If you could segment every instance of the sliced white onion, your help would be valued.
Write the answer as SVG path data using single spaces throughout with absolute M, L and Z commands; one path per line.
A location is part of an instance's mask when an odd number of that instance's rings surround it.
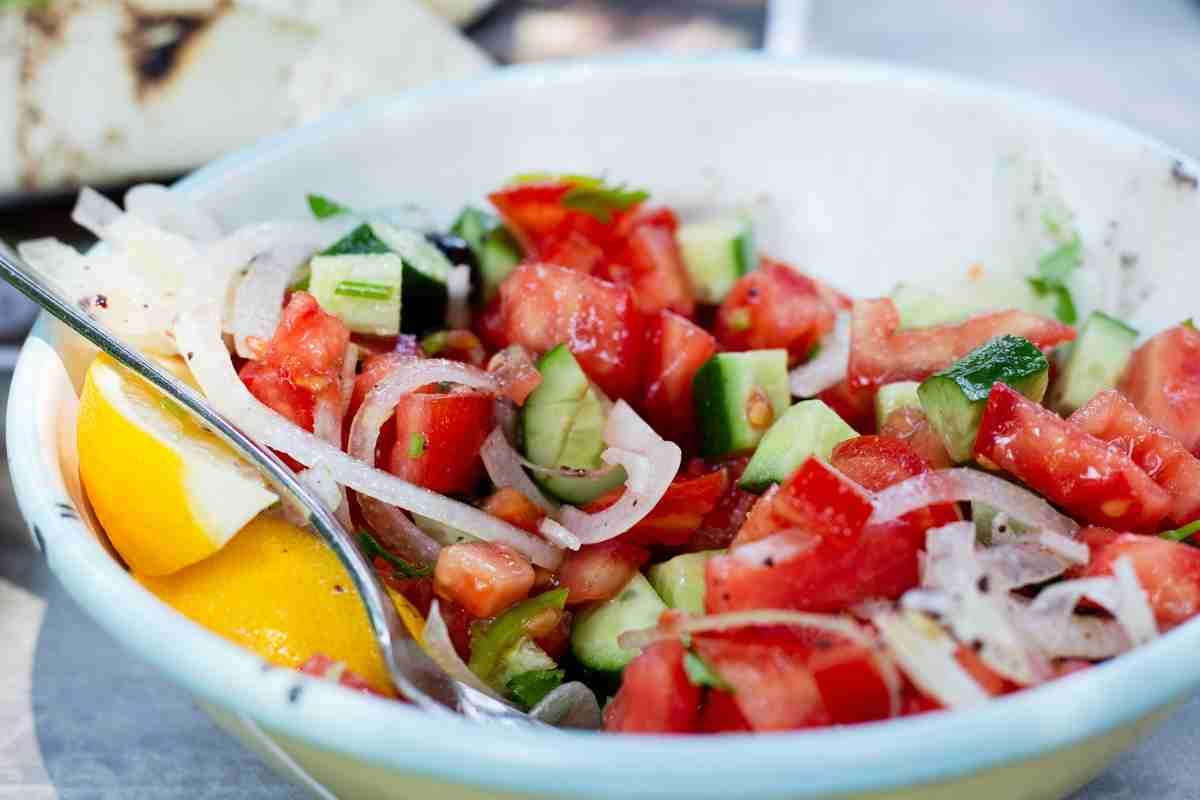
M 1073 536 L 1078 530 L 1078 524 L 1057 511 L 1045 500 L 1031 492 L 999 478 L 967 467 L 926 472 L 888 487 L 875 496 L 875 510 L 869 522 L 882 523 L 896 519 L 909 512 L 935 504 L 972 501 L 983 502 L 1030 526 L 1065 536 Z
M 285 293 L 298 276 L 300 270 L 313 255 L 344 236 L 357 222 L 356 218 L 346 215 L 339 215 L 319 222 L 276 224 L 274 241 L 262 241 L 263 248 L 244 262 L 242 266 L 248 265 L 245 276 L 237 288 L 234 297 L 231 326 L 238 354 L 244 358 L 258 358 L 262 354 L 248 342 L 252 338 L 265 341 L 272 337 L 280 321 Z
M 472 672 L 456 651 L 441 613 L 438 599 L 434 599 L 422 632 L 421 643 L 427 653 L 450 677 L 495 699 L 502 699 L 498 693 Z
M 1059 534 L 1047 531 L 1039 531 L 1036 535 L 1036 541 L 1039 546 L 1070 563 L 1077 565 L 1087 565 L 1090 560 L 1090 553 L 1086 544 L 1078 540 Z
M 356 383 L 359 352 L 358 346 L 352 342 L 349 342 L 343 358 L 343 365 L 340 377 L 341 387 L 341 409 L 343 420 L 348 413 L 352 401 L 354 388 Z
M 917 611 L 905 611 L 900 613 L 886 612 L 876 615 L 872 620 L 889 652 L 902 670 L 923 693 L 934 698 L 947 708 L 966 708 L 986 703 L 991 697 L 961 665 L 955 656 L 959 644 L 934 621 Z
M 129 189 L 124 196 L 125 211 L 138 217 L 155 226 L 199 242 L 214 241 L 222 236 L 221 227 L 212 216 L 186 195 L 172 191 L 163 186 L 155 184 L 140 184 Z
M 602 726 L 602 712 L 595 693 L 583 683 L 577 682 L 564 683 L 552 691 L 530 710 L 530 716 L 552 726 L 571 729 L 596 730 Z
M 998 545 L 979 551 L 976 556 L 984 571 L 993 578 L 997 589 L 1002 591 L 1037 585 L 1060 576 L 1065 572 L 1067 563 L 1058 556 L 1041 548 L 1031 542 Z
M 548 540 L 557 545 L 569 550 L 576 551 L 580 549 L 581 544 L 577 537 L 566 528 L 548 515 L 539 525 L 539 533 Z
M 446 283 L 448 296 L 446 319 L 447 327 L 451 329 L 464 329 L 469 328 L 471 320 L 469 301 L 469 296 L 471 288 L 470 273 L 470 267 L 463 265 L 459 265 L 451 268 L 448 274 Z
M 1129 639 L 1119 624 L 1114 620 L 1092 615 L 1050 613 L 1034 610 L 1031 601 L 1019 596 L 1012 596 L 1008 599 L 1010 615 L 1038 649 L 1049 658 L 1081 658 L 1091 660 L 1107 659 L 1127 651 L 1131 646 Z
M 858 623 L 844 615 L 829 615 L 795 611 L 768 609 L 758 609 L 700 616 L 676 615 L 666 624 L 651 628 L 627 631 L 618 636 L 618 643 L 623 649 L 640 650 L 658 641 L 677 638 L 683 635 L 707 632 L 718 632 L 749 627 L 762 627 L 781 626 L 811 628 L 836 634 L 864 647 L 875 647 L 876 643 Z
M 1119 593 L 1119 610 L 1114 612 L 1114 616 L 1124 629 L 1135 645 L 1147 643 L 1157 637 L 1159 633 L 1153 611 L 1148 598 L 1139 580 L 1131 560 L 1128 556 L 1122 556 L 1113 563 L 1113 573 Z
M 442 546 L 415 523 L 402 509 L 371 497 L 359 494 L 359 506 L 364 519 L 386 549 L 409 561 L 424 566 L 436 565 Z
M 510 487 L 520 492 L 549 516 L 557 513 L 558 505 L 543 494 L 524 470 L 519 455 L 509 442 L 501 427 L 497 426 L 483 443 L 480 453 L 489 479 L 497 488 Z M 578 539 L 572 535 L 572 539 L 577 543 L 573 549 L 578 549 Z
M 1126 556 L 1114 562 L 1114 577 L 1092 577 L 1065 581 L 1042 589 L 1030 607 L 1031 613 L 1057 619 L 1057 625 L 1065 626 L 1082 597 L 1087 597 L 1109 612 L 1120 625 L 1132 645 L 1145 643 L 1156 637 L 1158 630 L 1146 596 Z
M 628 472 L 642 470 L 647 473 L 642 490 L 635 490 L 631 485 L 612 506 L 593 514 L 588 514 L 570 506 L 563 506 L 558 520 L 575 534 L 582 544 L 594 544 L 612 539 L 630 529 L 648 515 L 662 498 L 677 474 L 682 460 L 682 453 L 678 446 L 662 438 L 622 399 L 616 403 L 609 415 L 605 428 L 604 439 L 609 448 L 606 452 L 608 463 L 620 463 Z M 636 460 L 625 461 L 626 454 L 638 456 Z M 646 458 L 648 469 L 640 462 Z
M 212 405 L 257 442 L 285 453 L 303 464 L 325 463 L 340 483 L 362 494 L 425 516 L 483 539 L 509 545 L 538 565 L 553 569 L 561 563 L 562 550 L 481 510 L 410 483 L 356 459 L 305 431 L 258 401 L 238 378 L 220 335 L 219 307 L 210 301 L 192 309 L 179 318 L 175 331 L 180 350 L 190 355 L 188 362 L 194 376 Z
M 327 469 L 319 464 L 300 472 L 297 477 L 338 519 L 341 524 L 348 529 L 353 528 L 344 489 Z M 288 520 L 301 527 L 308 525 L 308 511 L 285 503 L 285 514 Z
M 71 214 L 71 219 L 76 223 L 90 232 L 99 239 L 104 239 L 107 229 L 123 215 L 123 211 L 118 205 L 90 187 L 85 186 L 81 190 Z
M 850 313 L 842 311 L 838 313 L 836 323 L 832 332 L 821 340 L 821 348 L 814 358 L 792 370 L 789 379 L 792 395 L 803 398 L 812 397 L 840 382 L 847 375 L 850 351 Z

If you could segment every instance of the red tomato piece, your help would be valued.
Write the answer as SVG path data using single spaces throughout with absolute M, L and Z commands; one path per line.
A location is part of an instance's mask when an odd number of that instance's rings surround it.
M 794 528 L 832 543 L 847 546 L 857 540 L 874 509 L 872 502 L 859 486 L 817 459 L 810 458 L 780 486 L 779 491 L 773 494 L 768 508 L 759 509 L 757 504 L 747 521 L 756 536 L 768 531 Z M 740 531 L 734 545 L 745 543 L 751 534 L 744 538 Z
M 701 733 L 731 733 L 752 731 L 750 724 L 742 713 L 733 694 L 729 692 L 711 689 L 706 694 L 699 725 Z
M 695 374 L 717 352 L 717 342 L 708 332 L 681 316 L 670 311 L 662 311 L 651 320 L 650 325 L 645 375 L 646 385 L 642 406 L 647 421 L 663 437 L 683 444 L 694 450 L 697 437 L 697 425 L 693 400 L 692 384 Z
M 456 361 L 479 367 L 484 366 L 487 356 L 480 338 L 471 330 L 452 329 L 437 332 L 423 339 L 421 345 L 422 355 Z
M 568 181 L 548 181 L 540 183 L 525 183 L 508 186 L 490 194 L 489 198 L 510 230 L 520 241 L 527 257 L 544 257 L 544 251 L 565 253 L 578 244 L 562 244 L 576 235 L 580 239 L 596 243 L 601 249 L 605 247 L 615 227 L 624 214 L 632 213 L 633 209 L 616 214 L 611 222 L 607 224 L 584 212 L 563 206 L 564 197 L 576 186 Z
M 834 724 L 850 724 L 885 719 L 892 715 L 891 690 L 880 669 L 878 659 L 884 657 L 858 644 L 844 644 L 831 649 L 818 651 L 811 657 L 808 666 L 819 689 L 825 708 Z
M 638 307 L 643 313 L 652 314 L 661 310 L 669 310 L 684 316 L 691 316 L 695 310 L 695 300 L 689 277 L 675 237 L 676 226 L 673 214 L 665 215 L 641 215 L 633 221 L 633 227 L 628 236 L 624 254 L 618 257 L 630 264 L 630 281 Z
M 396 438 L 388 468 L 392 473 L 413 483 L 443 494 L 467 494 L 475 488 L 484 472 L 479 450 L 493 427 L 493 398 L 487 394 L 475 391 L 455 391 L 448 393 L 413 392 L 402 397 L 395 410 Z
M 900 331 L 900 315 L 891 299 L 861 300 L 854 304 L 848 379 L 853 387 L 877 386 L 902 380 L 921 380 L 946 367 L 996 336 L 1010 334 L 1024 337 L 1043 350 L 1074 339 L 1077 334 L 1073 328 L 1052 320 L 1018 310 L 1002 311 L 980 315 L 959 323 Z
M 618 540 L 610 540 L 598 544 L 585 546 L 576 551 L 568 553 L 559 572 L 560 585 L 568 589 L 567 603 L 573 605 L 606 600 L 617 595 L 649 558 L 649 553 L 643 548 Z
M 1119 387 L 1141 413 L 1182 443 L 1192 453 L 1200 452 L 1200 332 L 1188 326 L 1180 325 L 1160 333 L 1143 344 L 1134 354 Z
M 432 578 L 427 577 L 417 578 L 407 577 L 397 572 L 393 565 L 380 556 L 376 556 L 373 565 L 381 575 L 388 586 L 404 596 L 423 617 L 427 617 L 435 595 Z
M 441 551 L 435 569 L 435 590 L 438 596 L 456 602 L 477 618 L 492 617 L 527 597 L 534 581 L 534 571 L 528 560 L 509 547 L 486 542 L 470 542 L 448 546 Z
M 834 329 L 837 307 L 831 303 L 831 295 L 819 282 L 784 263 L 764 258 L 758 268 L 739 279 L 721 304 L 717 314 L 714 334 L 726 349 L 735 351 L 778 348 L 787 349 L 790 363 L 794 365 L 807 359 L 822 337 Z
M 540 385 L 542 378 L 529 353 L 522 347 L 515 345 L 506 348 L 495 354 L 488 363 L 488 371 L 496 378 L 502 393 L 520 407 L 532 392 Z
M 840 443 L 834 447 L 830 460 L 831 465 L 849 478 L 870 491 L 877 492 L 902 480 L 925 472 L 928 468 L 924 460 L 901 440 L 880 436 L 861 436 Z
M 362 677 L 350 670 L 344 662 L 337 661 L 323 654 L 314 654 L 297 669 L 303 673 L 335 682 L 352 690 L 384 697 L 389 696 L 373 689 Z
M 381 353 L 369 357 L 363 362 L 361 370 L 356 379 L 352 394 L 348 415 L 348 419 L 353 419 L 368 393 L 390 372 L 398 365 L 410 360 L 413 356 L 396 353 Z
M 489 496 L 482 507 L 484 511 L 530 533 L 536 533 L 541 522 L 545 516 L 544 512 L 520 491 L 510 487 L 502 487 Z
M 649 514 L 621 536 L 621 540 L 630 544 L 679 546 L 687 542 L 701 525 L 706 515 L 713 510 L 723 495 L 729 482 L 727 470 L 722 468 L 697 477 L 677 477 L 668 488 L 663 497 Z M 595 513 L 615 504 L 625 489 L 617 489 L 588 504 L 584 509 L 589 513 Z
M 546 237 L 536 249 L 538 259 L 546 263 L 586 273 L 592 273 L 602 268 L 607 260 L 605 249 L 591 239 L 580 230 L 569 230 Z
M 349 331 L 337 317 L 324 312 L 312 296 L 303 291 L 292 294 L 273 337 L 266 345 L 261 358 L 245 363 L 239 376 L 252 394 L 262 402 L 306 430 L 313 430 L 314 410 L 318 400 L 333 403 L 341 402 L 341 371 L 349 341 Z
M 960 646 L 955 654 L 956 660 L 987 693 L 993 696 L 999 696 L 1017 690 L 1017 685 L 996 672 L 973 650 L 966 646 Z
M 647 648 L 624 669 L 620 690 L 604 711 L 604 729 L 612 732 L 652 734 L 657 733 L 692 733 L 698 730 L 700 712 L 701 690 L 690 682 L 683 664 L 685 650 L 680 642 L 673 640 L 655 643 Z
M 472 327 L 486 347 L 495 351 L 502 350 L 510 345 L 505 328 L 500 297 L 497 295 L 480 311 L 472 316 Z
M 1086 432 L 1120 448 L 1160 486 L 1171 496 L 1170 518 L 1177 525 L 1184 525 L 1200 517 L 1200 460 L 1193 456 L 1182 444 L 1140 413 L 1133 404 L 1117 391 L 1109 390 L 1099 394 L 1069 417 L 1070 422 Z
M 1156 529 L 1170 509 L 1171 497 L 1121 450 L 1083 431 L 1002 383 L 992 387 L 981 422 L 974 450 L 976 456 L 987 460 L 1015 476 L 1031 488 L 1062 507 L 1081 520 L 1124 530 L 1151 531 Z
M 921 409 L 910 407 L 901 407 L 890 413 L 879 428 L 880 435 L 897 439 L 905 442 L 925 461 L 929 468 L 936 469 L 948 468 L 954 465 L 939 434 L 932 429 L 925 414 Z
M 1184 544 L 1152 536 L 1141 536 L 1133 534 L 1119 534 L 1098 548 L 1093 548 L 1091 561 L 1082 572 L 1083 577 L 1107 576 L 1112 574 L 1114 562 L 1125 556 L 1130 559 L 1140 583 L 1146 594 L 1159 626 L 1164 629 L 1173 628 L 1200 613 L 1200 549 Z M 1107 537 L 1097 537 L 1098 542 Z
M 808 666 L 811 648 L 801 636 L 790 631 L 770 628 L 746 628 L 720 635 L 700 635 L 693 638 L 693 648 L 712 670 L 731 686 L 735 703 L 754 731 L 787 730 L 830 724 L 831 719 L 825 707 L 820 687 Z
M 737 483 L 749 459 L 743 456 L 725 461 L 723 467 L 728 475 L 726 489 L 712 509 L 702 519 L 700 525 L 687 542 L 684 549 L 690 552 L 727 548 L 743 524 L 758 496 L 738 488 Z
M 875 431 L 876 423 L 874 406 L 875 392 L 872 387 L 856 389 L 845 379 L 833 386 L 820 392 L 817 396 L 846 422 L 859 433 L 871 433 Z
M 500 294 L 504 333 L 508 342 L 521 345 L 533 352 L 544 352 L 565 342 L 582 368 L 609 397 L 636 400 L 641 384 L 640 367 L 644 341 L 642 320 L 630 289 L 564 268 L 541 264 L 526 264 L 519 267 L 500 285 Z

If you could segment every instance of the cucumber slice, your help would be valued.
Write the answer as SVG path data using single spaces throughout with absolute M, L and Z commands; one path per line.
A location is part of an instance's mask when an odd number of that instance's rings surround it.
M 1051 406 L 1062 415 L 1069 415 L 1085 404 L 1099 392 L 1116 386 L 1135 349 L 1138 331 L 1101 312 L 1093 312 L 1086 320 L 1077 339 L 1072 345 L 1063 369 L 1057 378 L 1051 394 Z
M 308 290 L 325 311 L 340 318 L 352 332 L 377 336 L 393 336 L 399 333 L 401 313 L 403 261 L 394 254 L 385 252 L 359 255 L 318 255 L 311 258 Z
M 820 399 L 803 400 L 791 407 L 768 431 L 749 462 L 737 486 L 745 490 L 760 493 L 774 483 L 781 483 L 807 460 L 814 456 L 825 461 L 829 460 L 832 450 L 838 443 L 860 435 Z
M 605 466 L 599 457 L 605 448 L 603 433 L 611 403 L 598 387 L 591 384 L 566 345 L 560 345 L 544 355 L 538 365 L 543 381 L 527 399 L 522 409 L 523 447 L 526 457 L 535 464 L 548 467 L 594 470 Z M 577 505 L 585 504 L 624 483 L 625 471 L 618 467 L 600 477 L 549 475 L 534 472 L 533 478 L 542 488 L 562 501 Z
M 917 328 L 958 322 L 978 314 L 999 309 L 1015 308 L 1050 317 L 1055 317 L 1055 302 L 1052 297 L 1039 295 L 1024 276 L 1013 274 L 998 274 L 985 277 L 978 280 L 963 280 L 934 288 L 903 284 L 898 285 L 890 296 L 901 316 L 901 328 Z
M 637 651 L 622 649 L 617 642 L 618 637 L 626 631 L 654 627 L 660 615 L 667 607 L 648 581 L 641 573 L 636 573 L 627 585 L 613 598 L 577 614 L 571 637 L 572 651 L 580 663 L 589 668 L 606 671 L 619 671 L 637 656 Z
M 516 677 L 527 673 L 553 670 L 557 668 L 556 662 L 538 645 L 526 636 L 503 655 L 498 668 L 491 680 L 492 686 L 505 687 Z
M 693 380 L 694 401 L 701 430 L 703 455 L 718 456 L 750 450 L 756 446 L 772 423 L 787 410 L 790 400 L 787 366 L 787 351 L 780 349 L 717 354 L 702 366 Z
M 494 297 L 500 285 L 521 260 L 521 250 L 515 239 L 496 216 L 468 205 L 461 213 L 451 228 L 451 232 L 465 240 L 474 254 L 479 267 L 480 288 L 478 298 L 481 303 L 487 303 Z
M 670 608 L 700 615 L 705 613 L 706 580 L 705 575 L 707 561 L 714 555 L 724 553 L 723 549 L 683 554 L 651 567 L 647 574 L 649 581 L 660 597 Z
M 921 404 L 918 395 L 919 383 L 914 381 L 902 381 L 881 386 L 877 393 L 875 401 L 875 409 L 877 426 L 881 426 L 890 414 L 898 409 L 907 407 L 920 408 Z
M 987 398 L 994 383 L 1002 382 L 1036 402 L 1040 402 L 1048 384 L 1049 364 L 1040 350 L 1025 338 L 1005 334 L 995 338 L 976 349 L 950 367 L 923 381 L 918 390 L 921 403 L 932 427 L 941 437 L 951 458 L 958 463 L 964 463 L 972 459 L 975 440 Z
M 730 215 L 703 221 L 684 224 L 677 229 L 677 240 L 698 301 L 710 304 L 720 304 L 739 278 L 755 267 L 752 224 L 744 215 Z

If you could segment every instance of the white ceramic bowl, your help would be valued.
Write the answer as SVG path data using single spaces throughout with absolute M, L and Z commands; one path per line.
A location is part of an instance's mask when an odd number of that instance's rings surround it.
M 276 139 L 202 170 L 179 185 L 229 225 L 304 212 L 304 193 L 319 192 L 365 206 L 413 201 L 428 207 L 439 222 L 516 172 L 540 169 L 606 173 L 653 188 L 666 203 L 753 206 L 764 248 L 861 294 L 884 291 L 899 278 L 927 278 L 999 257 L 999 234 L 1019 208 L 1000 202 L 999 175 L 1017 157 L 1049 165 L 1085 239 L 1089 262 L 1105 276 L 1102 291 L 1141 299 L 1133 315 L 1149 332 L 1189 316 L 1200 273 L 1200 195 L 1181 178 L 1197 166 L 1140 134 L 1036 99 L 937 76 L 863 64 L 818 62 L 788 63 L 732 56 L 701 61 L 631 62 L 511 69 L 475 82 L 445 86 L 375 104 Z M 675 738 L 496 732 L 458 720 L 434 721 L 403 705 L 380 701 L 265 664 L 179 616 L 141 588 L 107 555 L 81 504 L 72 437 L 76 392 L 87 355 L 76 339 L 43 319 L 20 359 L 9 405 L 9 454 L 18 501 L 51 568 L 101 626 L 198 696 L 224 724 L 293 776 L 300 767 L 341 797 L 479 797 L 495 795 L 634 798 L 974 797 L 1058 798 L 1091 778 L 1162 712 L 1200 685 L 1200 623 L 1191 623 L 1114 662 L 966 713 L 941 713 L 877 724 L 755 737 Z

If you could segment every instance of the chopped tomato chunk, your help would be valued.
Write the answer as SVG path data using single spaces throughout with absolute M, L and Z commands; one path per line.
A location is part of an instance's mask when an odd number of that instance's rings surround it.
M 488 363 L 488 370 L 496 379 L 500 386 L 500 391 L 517 405 L 522 405 L 531 393 L 540 385 L 542 378 L 529 353 L 520 345 L 513 345 L 502 350 L 494 355 Z
M 848 379 L 853 387 L 865 387 L 906 380 L 921 380 L 946 367 L 996 336 L 1010 334 L 1024 337 L 1040 348 L 1047 349 L 1075 338 L 1076 330 L 1059 322 L 1018 310 L 1002 311 L 980 315 L 959 323 L 900 331 L 900 315 L 891 299 L 857 301 L 854 305 Z
M 991 390 L 975 445 L 975 454 L 1002 468 L 1079 519 L 1124 530 L 1154 531 L 1169 511 L 1171 499 L 1125 452 L 1087 433 L 1002 383 L 996 383 Z
M 304 292 L 292 293 L 273 338 L 266 346 L 260 359 L 248 362 L 241 368 L 240 377 L 255 397 L 302 428 L 312 431 L 317 401 L 340 404 L 341 388 L 341 370 L 349 342 L 349 331 L 337 317 L 324 312 L 312 296 Z
M 519 239 L 527 258 L 537 258 L 559 263 L 554 257 L 562 258 L 569 263 L 561 263 L 566 267 L 576 266 L 574 259 L 587 252 L 589 244 L 602 252 L 607 247 L 619 223 L 625 216 L 636 212 L 636 208 L 614 214 L 612 220 L 606 223 L 585 212 L 570 208 L 563 204 L 564 198 L 576 187 L 572 182 L 564 180 L 552 180 L 544 182 L 516 184 L 504 187 L 490 194 L 489 198 L 500 214 L 509 230 Z M 586 263 L 579 266 L 590 267 L 595 265 Z
M 721 733 L 750 732 L 752 728 L 738 706 L 735 696 L 730 692 L 712 689 L 707 692 L 700 718 L 700 731 L 704 733 Z
M 921 409 L 910 407 L 900 407 L 891 412 L 880 427 L 879 435 L 898 439 L 907 443 L 926 463 L 930 469 L 939 469 L 951 467 L 953 463 L 940 436 L 931 427 L 925 414 Z
M 717 351 L 717 341 L 706 331 L 683 317 L 670 311 L 662 311 L 650 321 L 646 369 L 646 385 L 642 406 L 647 421 L 660 435 L 693 449 L 696 445 L 697 427 L 693 398 L 692 385 L 696 373 Z
M 1173 628 L 1200 613 L 1200 549 L 1184 544 L 1156 537 L 1131 534 L 1098 536 L 1094 539 L 1100 546 L 1091 546 L 1092 558 L 1082 573 L 1083 577 L 1106 576 L 1112 574 L 1114 564 L 1120 557 L 1130 558 L 1139 582 L 1146 594 L 1159 626 L 1164 629 Z
M 489 496 L 482 507 L 484 511 L 530 533 L 536 533 L 541 521 L 545 516 L 544 512 L 520 491 L 510 487 L 502 487 Z
M 859 433 L 871 433 L 875 431 L 876 425 L 874 406 L 875 392 L 873 388 L 853 388 L 847 380 L 843 380 L 833 386 L 820 392 L 816 397 L 827 405 L 849 425 Z
M 830 460 L 832 466 L 868 490 L 877 492 L 900 481 L 927 471 L 926 462 L 901 440 L 882 436 L 861 436 L 840 443 L 834 447 Z
M 1180 325 L 1162 332 L 1147 341 L 1134 354 L 1119 387 L 1141 413 L 1182 443 L 1192 453 L 1200 452 L 1200 332 L 1188 326 Z
M 599 544 L 583 546 L 578 550 L 567 554 L 559 573 L 560 584 L 568 590 L 567 604 L 573 605 L 610 599 L 618 594 L 649 558 L 649 553 L 643 548 L 618 540 L 610 540 Z
M 565 342 L 589 377 L 610 397 L 636 400 L 641 385 L 640 366 L 644 342 L 642 319 L 629 288 L 564 268 L 543 264 L 524 264 L 516 269 L 500 286 L 501 312 L 506 341 L 540 353 Z
M 479 454 L 482 444 L 492 429 L 493 399 L 488 393 L 462 390 L 448 393 L 412 392 L 402 397 L 395 410 L 396 438 L 389 466 L 392 473 L 413 483 L 443 494 L 464 494 L 474 489 L 482 476 L 483 466 Z
M 820 691 L 824 705 L 834 724 L 848 724 L 885 719 L 892 715 L 891 690 L 881 671 L 879 659 L 886 657 L 858 644 L 843 644 L 827 650 L 817 650 L 810 659 L 808 666 Z
M 837 309 L 830 292 L 824 289 L 819 282 L 784 263 L 764 258 L 758 268 L 739 279 L 718 309 L 714 333 L 725 349 L 735 351 L 780 348 L 788 350 L 790 364 L 797 364 L 808 358 L 822 337 L 833 330 Z
M 685 545 L 685 549 L 690 552 L 726 548 L 744 522 L 758 496 L 738 488 L 737 483 L 744 470 L 749 458 L 742 456 L 723 461 L 721 466 L 728 474 L 726 488 L 712 509 L 702 519 L 700 525 Z M 702 470 L 708 468 L 706 462 L 700 459 L 692 459 L 701 465 Z
M 348 418 L 352 420 L 369 392 L 390 372 L 396 367 L 412 359 L 415 356 L 389 352 L 370 356 L 363 362 L 361 371 L 356 378 L 348 414 Z
M 860 487 L 815 458 L 810 458 L 780 486 L 778 492 L 774 493 L 769 508 L 760 510 L 757 504 L 746 524 L 753 524 L 754 536 L 772 527 L 776 530 L 795 528 L 833 543 L 848 545 L 856 540 L 874 509 L 872 502 Z M 735 545 L 747 542 L 740 532 Z M 765 521 L 769 509 L 770 523 Z
M 690 682 L 683 664 L 685 649 L 679 641 L 662 641 L 649 646 L 624 669 L 620 690 L 604 711 L 604 730 L 627 733 L 692 733 L 698 730 L 700 714 L 701 690 Z
M 678 546 L 688 541 L 700 526 L 705 516 L 713 510 L 725 491 L 728 481 L 727 471 L 722 468 L 697 477 L 678 476 L 668 488 L 663 497 L 649 514 L 621 536 L 622 541 L 633 544 Z M 588 504 L 584 510 L 591 514 L 609 507 L 617 501 L 625 490 L 620 487 Z
M 534 571 L 528 560 L 507 546 L 485 542 L 471 542 L 452 545 L 441 550 L 435 569 L 435 590 L 438 596 L 456 602 L 477 618 L 491 617 L 527 597 L 534 581 Z
M 1176 524 L 1182 526 L 1200 517 L 1200 460 L 1195 457 L 1178 441 L 1137 411 L 1134 405 L 1116 390 L 1109 390 L 1098 394 L 1069 418 L 1070 422 L 1086 432 L 1120 448 L 1160 486 L 1171 496 L 1170 518 Z
M 629 283 L 633 289 L 638 308 L 648 315 L 665 309 L 689 318 L 695 312 L 695 298 L 675 235 L 677 225 L 673 213 L 642 214 L 630 221 L 632 228 L 627 237 L 624 249 L 616 258 L 629 264 Z

